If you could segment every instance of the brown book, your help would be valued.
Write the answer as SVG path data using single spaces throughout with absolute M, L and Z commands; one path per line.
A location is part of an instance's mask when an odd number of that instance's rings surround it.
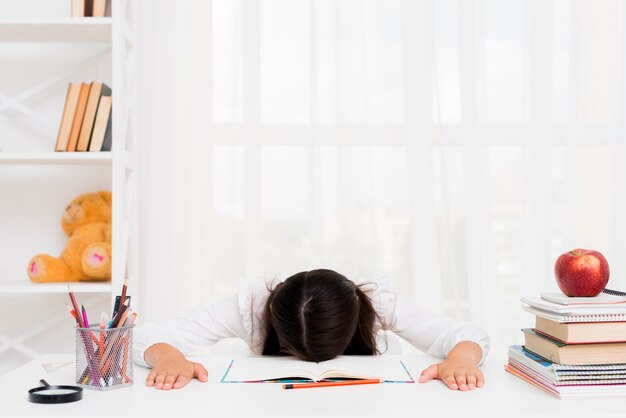
M 102 96 L 98 107 L 98 111 L 94 125 L 91 141 L 89 147 L 89 152 L 97 152 L 102 150 L 109 120 L 111 116 L 112 102 L 112 96 Z
M 567 344 L 618 342 L 626 342 L 626 322 L 606 322 L 584 323 L 561 323 L 537 316 L 536 318 L 535 331 L 553 338 Z
M 111 96 L 111 89 L 103 83 L 97 83 L 93 82 L 91 86 L 80 133 L 76 149 L 76 151 L 87 151 L 89 148 L 89 144 L 92 134 L 95 120 L 100 100 L 103 95 Z
M 84 0 L 85 4 L 85 12 L 84 16 L 89 17 L 93 16 L 93 8 L 94 0 Z
M 80 93 L 75 114 L 73 120 L 72 127 L 68 143 L 67 152 L 75 151 L 78 141 L 88 98 L 90 89 L 90 84 L 86 83 L 81 83 Z
M 553 339 L 545 335 L 537 333 L 532 329 L 523 329 L 525 340 L 524 348 L 546 359 L 558 364 L 579 365 L 614 364 L 626 363 L 626 343 L 617 342 L 613 343 L 568 344 Z
M 106 6 L 107 0 L 93 0 L 93 17 L 104 17 L 105 15 Z
M 85 15 L 85 0 L 72 0 L 71 7 L 71 13 L 72 17 L 84 17 Z
M 74 83 L 69 83 L 68 90 L 66 97 L 65 106 L 63 112 L 56 144 L 55 151 L 60 152 L 66 151 L 72 127 L 73 120 L 78 102 L 80 91 L 80 84 Z

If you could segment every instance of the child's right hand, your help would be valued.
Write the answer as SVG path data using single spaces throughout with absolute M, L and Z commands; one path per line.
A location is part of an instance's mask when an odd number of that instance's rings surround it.
M 208 371 L 199 363 L 192 362 L 186 359 L 182 353 L 171 345 L 163 343 L 158 343 L 146 350 L 145 357 L 147 362 L 152 368 L 146 380 L 147 386 L 153 386 L 157 389 L 167 390 L 172 389 L 179 389 L 183 387 L 195 377 L 202 382 L 208 382 Z

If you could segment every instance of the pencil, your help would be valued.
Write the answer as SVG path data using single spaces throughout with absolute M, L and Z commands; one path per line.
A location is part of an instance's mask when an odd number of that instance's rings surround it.
M 361 379 L 357 380 L 336 381 L 324 382 L 318 382 L 298 384 L 282 384 L 283 389 L 291 389 L 314 388 L 323 387 L 346 386 L 354 385 L 373 384 L 378 384 L 383 382 L 379 379 Z
M 75 297 L 68 284 L 68 288 L 69 296 L 71 300 L 76 316 L 78 323 L 81 328 L 83 327 L 83 322 L 81 317 L 80 316 L 78 306 Z
M 122 304 L 119 311 L 113 320 L 110 326 L 110 328 L 114 328 L 118 327 L 118 325 L 122 317 L 128 308 L 128 304 Z
M 65 306 L 68 311 L 76 321 L 77 323 L 78 321 L 78 320 L 75 312 L 66 302 Z
M 84 307 L 84 305 L 81 305 L 82 312 L 82 316 L 85 329 L 90 327 L 89 324 L 87 315 L 86 311 Z
M 104 352 L 105 336 L 104 328 L 105 329 L 106 328 L 107 318 L 107 316 L 105 312 L 101 312 L 100 321 L 99 352 L 99 356 L 101 360 Z
M 124 282 L 120 299 L 120 304 L 123 304 L 125 301 L 127 290 L 127 279 L 125 279 Z

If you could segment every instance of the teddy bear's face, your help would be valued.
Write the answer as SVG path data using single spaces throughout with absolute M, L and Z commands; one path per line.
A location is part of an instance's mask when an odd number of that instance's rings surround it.
M 103 191 L 102 192 L 82 195 L 73 200 L 66 208 L 63 214 L 61 225 L 65 232 L 69 235 L 77 228 L 88 223 L 99 222 L 111 223 L 111 193 Z

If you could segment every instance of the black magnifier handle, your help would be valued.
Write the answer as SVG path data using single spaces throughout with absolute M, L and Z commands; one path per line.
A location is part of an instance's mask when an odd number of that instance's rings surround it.
M 47 382 L 46 380 L 42 379 L 39 381 L 43 386 L 48 387 L 50 386 Z

